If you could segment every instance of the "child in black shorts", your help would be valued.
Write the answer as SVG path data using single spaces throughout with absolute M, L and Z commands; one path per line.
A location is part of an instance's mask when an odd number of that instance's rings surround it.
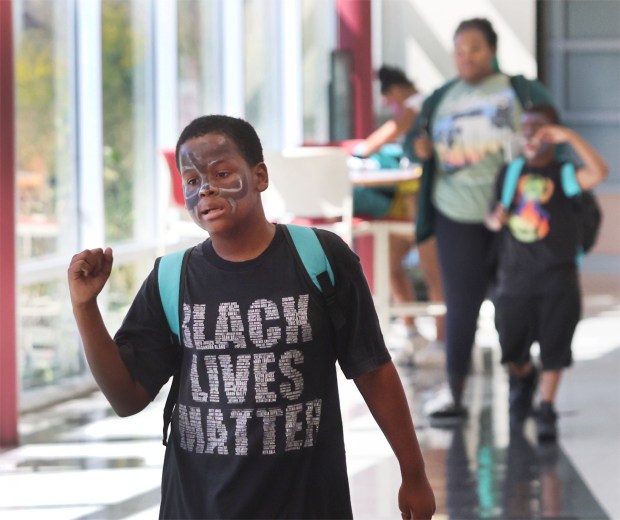
M 509 401 L 511 426 L 521 425 L 532 411 L 532 404 L 539 378 L 538 370 L 531 360 L 530 349 L 533 342 L 539 342 L 542 373 L 540 379 L 540 401 L 536 416 L 538 442 L 554 442 L 557 437 L 557 415 L 554 404 L 563 369 L 572 364 L 571 341 L 581 314 L 581 300 L 577 264 L 579 245 L 578 205 L 581 192 L 592 188 L 606 178 L 608 171 L 606 163 L 588 142 L 572 130 L 560 126 L 556 110 L 551 105 L 539 105 L 526 110 L 523 115 L 522 130 L 524 141 L 523 158 L 517 159 L 522 165 L 511 201 L 506 207 L 502 202 L 502 191 L 508 175 L 509 165 L 500 170 L 497 182 L 496 202 L 486 221 L 487 227 L 500 232 L 498 253 L 499 259 L 495 300 L 496 324 L 502 351 L 502 361 L 509 369 Z M 567 167 L 555 160 L 555 144 L 569 143 L 583 163 L 582 167 Z

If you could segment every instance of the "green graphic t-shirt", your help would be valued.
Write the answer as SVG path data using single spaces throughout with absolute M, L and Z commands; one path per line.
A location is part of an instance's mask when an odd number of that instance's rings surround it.
M 448 91 L 438 106 L 433 119 L 433 138 L 438 174 L 434 188 L 433 203 L 446 216 L 460 222 L 482 222 L 488 210 L 496 177 L 500 167 L 518 153 L 517 138 L 522 110 L 507 76 L 498 72 L 475 86 L 461 81 Z

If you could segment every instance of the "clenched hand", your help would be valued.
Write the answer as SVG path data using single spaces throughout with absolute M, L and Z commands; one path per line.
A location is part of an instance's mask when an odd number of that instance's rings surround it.
M 113 256 L 111 247 L 104 250 L 100 248 L 83 251 L 73 256 L 68 271 L 68 280 L 70 291 L 71 300 L 74 307 L 86 304 L 94 301 L 103 288 L 109 277 L 111 272 L 113 261 Z

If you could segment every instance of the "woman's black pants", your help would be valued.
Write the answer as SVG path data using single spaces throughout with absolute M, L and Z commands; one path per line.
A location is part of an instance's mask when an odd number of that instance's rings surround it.
M 493 253 L 495 235 L 482 224 L 473 224 L 456 222 L 437 212 L 435 223 L 435 231 L 447 313 L 445 323 L 446 349 L 446 369 L 449 381 L 458 380 L 464 381 L 470 369 L 472 348 L 474 343 L 480 307 L 488 292 L 494 274 Z

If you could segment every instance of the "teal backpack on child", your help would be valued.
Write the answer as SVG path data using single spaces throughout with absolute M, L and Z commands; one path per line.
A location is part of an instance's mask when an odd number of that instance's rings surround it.
M 337 304 L 334 285 L 335 281 L 333 271 L 323 248 L 313 228 L 289 224 L 284 226 L 285 236 L 295 252 L 295 257 L 322 293 L 334 328 L 338 330 L 344 324 L 344 316 Z M 158 281 L 160 298 L 170 330 L 177 338 L 181 345 L 181 318 L 180 313 L 183 287 L 182 282 L 192 247 L 186 250 L 171 253 L 161 257 L 158 269 Z M 167 445 L 168 430 L 177 397 L 179 385 L 179 375 L 177 371 L 174 376 L 164 409 L 163 445 Z
M 566 162 L 562 165 L 561 174 L 561 182 L 564 193 L 568 197 L 578 197 L 578 228 L 580 249 L 578 257 L 590 251 L 596 242 L 602 221 L 602 213 L 599 205 L 592 191 L 583 191 L 577 182 L 574 163 Z M 512 204 L 516 191 L 519 178 L 525 162 L 524 157 L 519 157 L 509 163 L 507 169 L 501 192 L 501 204 L 508 210 Z

